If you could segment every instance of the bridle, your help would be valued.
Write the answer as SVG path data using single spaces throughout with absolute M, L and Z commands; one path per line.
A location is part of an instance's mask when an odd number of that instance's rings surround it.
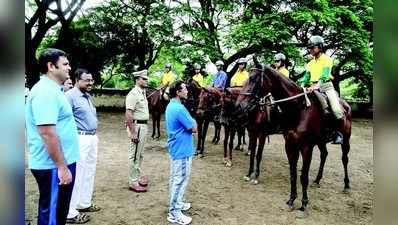
M 274 98 L 270 92 L 264 96 L 260 97 L 258 96 L 256 92 L 246 92 L 240 93 L 240 95 L 249 96 L 253 97 L 253 100 L 249 101 L 246 110 L 250 111 L 250 109 L 254 109 L 258 104 L 260 111 L 265 111 L 270 112 L 270 111 L 273 107 L 278 106 L 278 103 L 288 102 L 289 101 L 294 100 L 303 96 L 304 96 L 306 102 L 306 106 L 309 107 L 311 104 L 307 94 L 308 93 L 305 88 L 303 88 L 303 92 L 296 95 L 281 99 L 278 100 L 274 100 Z M 252 70 L 254 70 L 261 71 L 260 78 L 260 83 L 262 84 L 264 80 L 264 79 L 268 79 L 265 76 L 265 71 L 264 69 L 256 68 L 252 68 Z M 279 107 L 277 107 L 279 112 L 280 111 L 281 111 Z M 252 88 L 255 89 L 256 85 Z

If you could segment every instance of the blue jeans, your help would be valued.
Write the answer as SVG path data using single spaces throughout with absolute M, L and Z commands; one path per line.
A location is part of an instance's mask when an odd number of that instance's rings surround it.
M 175 216 L 181 214 L 181 210 L 183 205 L 185 191 L 190 177 L 192 164 L 192 156 L 181 159 L 174 160 L 170 157 L 170 168 L 169 191 L 169 213 Z

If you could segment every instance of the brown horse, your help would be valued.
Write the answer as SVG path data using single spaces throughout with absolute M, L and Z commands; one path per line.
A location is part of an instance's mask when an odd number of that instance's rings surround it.
M 292 81 L 273 69 L 267 66 L 261 66 L 261 68 L 254 68 L 248 81 L 243 88 L 237 102 L 240 112 L 247 112 L 252 108 L 254 104 L 261 104 L 269 100 L 268 106 L 277 106 L 280 111 L 281 118 L 280 123 L 283 133 L 285 141 L 285 150 L 289 161 L 291 190 L 290 197 L 286 203 L 289 209 L 293 209 L 295 200 L 297 196 L 297 189 L 296 185 L 297 175 L 297 164 L 300 152 L 303 161 L 300 179 L 302 187 L 302 204 L 298 212 L 298 216 L 302 216 L 306 215 L 308 202 L 307 188 L 309 183 L 308 178 L 313 149 L 316 144 L 321 152 L 321 161 L 319 171 L 317 177 L 314 182 L 319 184 L 322 177 L 324 164 L 328 155 L 326 145 L 331 139 L 326 135 L 331 129 L 331 121 L 325 118 L 315 97 L 311 93 L 307 96 L 306 92 Z M 351 111 L 349 105 L 341 99 L 340 101 L 341 105 L 344 110 L 345 117 L 342 126 L 337 128 L 343 135 L 344 139 L 341 145 L 342 149 L 342 160 L 345 175 L 344 180 L 344 190 L 346 191 L 350 189 L 347 167 L 348 163 L 348 154 L 350 149 L 351 123 Z
M 198 110 L 198 114 L 205 114 L 209 111 L 208 115 L 212 115 L 214 121 L 214 116 L 219 116 L 221 115 L 220 122 L 216 122 L 220 127 L 216 128 L 216 136 L 220 137 L 221 124 L 224 126 L 224 163 L 227 167 L 232 166 L 232 153 L 234 137 L 236 132 L 238 131 L 238 149 L 241 144 L 243 136 L 242 134 L 243 132 L 245 121 L 238 121 L 238 117 L 232 113 L 236 111 L 235 106 L 235 102 L 240 92 L 240 88 L 230 88 L 224 93 L 215 88 L 203 88 L 199 98 Z M 202 134 L 202 145 L 204 144 L 204 140 L 206 135 L 206 131 Z M 203 126 L 203 130 L 207 130 L 207 126 Z M 202 152 L 199 154 L 203 154 L 203 150 Z M 211 113 L 209 112 L 214 111 Z
M 199 96 L 199 101 L 196 113 L 196 117 L 202 122 L 201 126 L 200 137 L 198 141 L 200 144 L 198 149 L 198 153 L 202 158 L 204 155 L 204 145 L 207 133 L 208 127 L 210 122 L 213 122 L 215 127 L 215 133 L 214 137 L 212 141 L 213 144 L 217 144 L 220 139 L 221 123 L 219 119 L 221 111 L 221 95 L 223 94 L 214 88 L 202 88 L 201 92 Z
M 162 96 L 163 89 L 148 89 L 147 96 L 149 108 L 150 113 L 151 113 L 153 129 L 152 128 L 152 133 L 151 137 L 154 138 L 159 139 L 160 137 L 160 124 L 161 116 L 165 111 L 168 101 L 164 100 Z M 156 134 L 156 130 L 157 132 L 157 136 L 155 136 Z

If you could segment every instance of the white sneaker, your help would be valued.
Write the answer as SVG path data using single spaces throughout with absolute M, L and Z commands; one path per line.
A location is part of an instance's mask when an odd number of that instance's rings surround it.
M 169 213 L 168 212 L 167 221 L 171 223 L 176 223 L 182 225 L 187 225 L 191 223 L 192 222 L 192 218 L 181 213 L 180 214 L 177 218 L 177 215 L 176 217 L 172 215 Z
M 188 203 L 183 203 L 182 209 L 180 210 L 185 211 L 186 211 L 190 209 L 191 207 L 191 203 L 187 202 Z

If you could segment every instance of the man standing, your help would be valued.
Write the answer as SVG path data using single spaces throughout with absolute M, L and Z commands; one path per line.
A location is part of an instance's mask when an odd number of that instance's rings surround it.
M 247 63 L 247 60 L 244 58 L 240 58 L 237 63 L 238 63 L 238 67 L 239 67 L 237 71 L 233 76 L 230 81 L 230 87 L 242 87 L 246 81 L 249 77 L 249 73 L 247 72 L 245 68 Z
M 148 81 L 147 70 L 141 70 L 143 71 L 134 72 L 135 81 L 136 85 L 128 94 L 126 98 L 126 111 L 125 115 L 127 130 L 131 143 L 129 151 L 129 189 L 135 192 L 146 192 L 147 190 L 148 181 L 146 177 L 141 175 L 141 167 L 146 139 L 147 131 L 147 124 L 149 117 L 148 101 L 147 100 L 145 91 Z
M 73 88 L 72 80 L 69 78 L 63 83 L 64 88 L 64 92 L 66 92 Z
M 220 90 L 220 91 L 224 91 L 227 79 L 227 75 L 223 70 L 223 65 L 224 65 L 223 61 L 219 60 L 215 63 L 215 64 L 218 70 L 219 71 L 215 74 L 215 78 L 213 83 L 213 87 L 214 87 Z
M 169 202 L 169 210 L 167 220 L 172 223 L 185 224 L 191 223 L 192 218 L 184 215 L 182 212 L 191 208 L 191 203 L 184 202 L 184 196 L 191 172 L 192 161 L 192 157 L 194 153 L 193 137 L 193 133 L 197 132 L 197 126 L 195 120 L 190 115 L 186 108 L 182 105 L 181 100 L 186 99 L 188 92 L 185 85 L 182 81 L 177 81 L 170 89 L 170 94 L 172 98 L 166 109 L 166 123 L 168 139 L 168 144 L 170 157 Z
M 29 152 L 28 160 L 30 169 L 37 182 L 40 194 L 38 212 L 38 225 L 59 224 L 65 224 L 74 183 L 76 163 L 79 159 L 79 149 L 76 124 L 75 123 L 71 107 L 67 100 L 63 91 L 63 82 L 69 78 L 69 72 L 71 68 L 65 52 L 58 49 L 50 48 L 44 50 L 39 57 L 39 64 L 42 75 L 37 83 L 33 86 L 27 100 L 25 110 L 27 137 Z
M 98 142 L 98 138 L 96 134 L 97 128 L 97 122 L 96 109 L 92 102 L 92 98 L 89 94 L 92 88 L 93 82 L 93 77 L 86 69 L 77 69 L 75 72 L 75 87 L 66 93 L 66 97 L 71 105 L 77 127 L 77 131 L 79 139 L 80 159 L 76 165 L 76 177 L 66 223 L 81 223 L 89 221 L 88 215 L 78 212 L 95 212 L 100 210 L 101 208 L 92 203 L 92 199 L 94 188 L 94 180 L 96 168 Z

